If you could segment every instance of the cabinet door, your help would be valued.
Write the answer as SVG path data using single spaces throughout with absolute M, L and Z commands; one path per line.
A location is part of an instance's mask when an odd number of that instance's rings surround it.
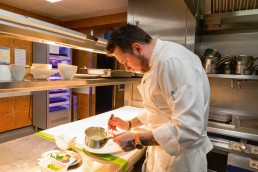
M 137 25 L 143 29 L 149 34 L 153 37 L 157 37 L 163 40 L 167 40 L 176 42 L 180 44 L 185 45 L 186 25 L 187 11 L 187 7 L 183 0 L 158 0 L 160 1 L 154 0 L 128 0 L 128 23 Z

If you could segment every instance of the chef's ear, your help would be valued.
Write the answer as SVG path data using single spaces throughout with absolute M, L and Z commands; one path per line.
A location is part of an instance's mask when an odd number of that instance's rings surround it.
M 142 54 L 142 45 L 138 43 L 133 43 L 132 46 L 133 48 L 133 52 L 138 55 Z

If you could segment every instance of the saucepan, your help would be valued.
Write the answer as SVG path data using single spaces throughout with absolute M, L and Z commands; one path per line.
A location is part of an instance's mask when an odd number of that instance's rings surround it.
M 90 127 L 85 130 L 85 142 L 86 146 L 87 146 L 94 149 L 99 149 L 103 147 L 107 143 L 109 139 L 113 139 L 113 136 L 110 136 L 105 128 L 99 127 Z

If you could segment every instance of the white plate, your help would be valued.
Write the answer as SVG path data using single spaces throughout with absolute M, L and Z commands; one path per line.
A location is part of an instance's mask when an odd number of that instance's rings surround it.
M 76 165 L 81 162 L 82 158 L 79 154 L 73 151 L 65 150 L 66 151 L 58 150 L 50 150 L 52 151 L 48 151 L 42 154 L 41 157 L 42 158 L 47 158 L 51 157 L 51 153 L 53 156 L 56 156 L 56 154 L 63 154 L 64 152 L 72 157 L 70 159 L 74 158 L 77 160 L 70 165 L 71 166 Z M 66 162 L 69 163 L 69 162 L 70 161 Z M 66 164 L 65 162 L 64 164 Z
M 110 140 L 105 144 L 103 148 L 99 149 L 94 149 L 89 147 L 85 145 L 84 144 L 84 149 L 90 152 L 98 154 L 109 154 L 119 152 L 123 150 L 115 143 L 114 143 L 112 139 Z

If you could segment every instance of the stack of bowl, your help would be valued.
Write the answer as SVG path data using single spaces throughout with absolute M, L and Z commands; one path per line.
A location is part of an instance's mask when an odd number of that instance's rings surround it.
M 77 71 L 78 67 L 73 65 L 59 63 L 58 65 L 58 69 L 61 76 L 63 80 L 71 80 L 75 75 Z
M 58 72 L 58 70 L 52 70 L 52 65 L 50 64 L 41 64 L 33 63 L 31 69 L 31 74 L 32 74 L 34 79 L 47 79 L 51 76 L 49 75 L 52 75 Z

